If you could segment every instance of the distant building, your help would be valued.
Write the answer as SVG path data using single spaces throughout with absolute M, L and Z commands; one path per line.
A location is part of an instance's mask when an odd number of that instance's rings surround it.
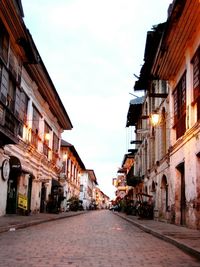
M 96 186 L 98 185 L 97 180 L 95 175 L 94 170 L 85 170 L 82 174 L 80 178 L 80 200 L 82 201 L 84 209 L 94 209 L 95 200 L 94 195 L 94 191 Z
M 97 186 L 95 189 L 95 194 L 96 208 L 99 209 L 108 209 L 110 205 L 110 201 L 109 197 L 102 192 Z
M 60 173 L 60 179 L 59 179 L 63 187 L 64 195 L 63 194 L 64 198 L 62 205 L 64 211 L 67 207 L 67 202 L 71 197 L 75 197 L 79 198 L 80 194 L 80 190 L 82 190 L 82 177 L 84 177 L 87 172 L 84 165 L 75 148 L 73 145 L 63 140 L 62 139 L 61 146 L 61 155 L 63 166 L 62 164 L 62 169 Z

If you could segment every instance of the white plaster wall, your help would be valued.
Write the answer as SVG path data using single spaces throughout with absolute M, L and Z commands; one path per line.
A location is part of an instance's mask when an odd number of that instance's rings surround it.
M 4 181 L 2 177 L 1 170 L 0 168 L 0 216 L 1 216 L 5 215 L 6 211 L 7 194 L 7 181 Z M 9 158 L 3 154 L 3 149 L 0 149 L 0 165 L 1 167 L 3 162 L 6 158 L 7 159 Z
M 32 187 L 32 194 L 31 205 L 31 209 L 32 213 L 38 213 L 40 209 L 40 197 L 41 183 L 39 183 L 35 180 L 33 180 Z
M 174 178 L 171 180 L 172 184 L 172 191 L 171 189 L 173 205 L 175 202 L 176 194 L 180 194 L 180 179 L 179 174 L 176 168 L 176 167 L 179 163 L 184 162 L 185 164 L 185 193 L 187 210 L 186 217 L 186 222 L 189 227 L 195 227 L 195 220 L 196 220 L 194 211 L 193 206 L 193 204 L 197 196 L 196 187 L 197 187 L 196 180 L 197 182 L 197 177 L 199 174 L 199 170 L 196 169 L 198 159 L 197 158 L 196 153 L 200 151 L 200 145 L 198 141 L 197 143 L 196 137 L 192 137 L 192 138 L 188 140 L 185 144 L 175 151 L 175 152 L 171 157 L 171 163 L 170 168 L 171 176 Z M 179 202 L 175 204 L 177 205 L 176 223 L 179 223 L 180 215 L 179 211 Z
M 7 195 L 7 181 L 4 181 L 1 176 L 1 173 L 0 175 L 0 216 L 5 215 L 6 211 L 6 207 Z

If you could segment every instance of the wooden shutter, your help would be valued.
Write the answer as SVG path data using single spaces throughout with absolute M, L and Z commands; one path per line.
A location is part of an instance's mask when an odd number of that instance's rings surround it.
M 6 106 L 7 102 L 7 98 L 9 83 L 9 75 L 7 71 L 3 66 L 2 68 L 1 84 L 0 90 L 0 94 L 1 92 L 0 97 L 1 100 Z
M 53 135 L 53 150 L 54 152 L 58 152 L 59 146 L 59 139 L 55 133 Z
M 194 100 L 195 102 L 200 95 L 200 48 L 198 48 L 198 49 L 194 56 L 192 60 L 193 68 L 193 84 L 194 96 Z
M 36 108 L 35 107 L 34 105 L 33 107 L 33 117 L 32 126 L 32 130 L 36 133 L 38 133 L 39 129 L 39 121 L 40 115 Z
M 27 110 L 28 102 L 28 98 L 24 91 L 21 91 L 20 102 L 20 112 L 19 116 L 20 120 L 24 122 L 25 124 L 26 120 Z
M 15 102 L 15 113 L 16 117 L 20 118 L 19 117 L 20 112 L 21 104 L 20 106 L 21 102 L 21 92 L 19 88 L 17 87 L 16 87 Z
M 186 71 L 181 78 L 175 89 L 173 93 L 174 101 L 174 128 L 176 128 L 176 138 L 178 139 L 180 137 L 185 133 L 186 129 L 186 121 L 185 123 L 186 117 Z
M 175 125 L 178 119 L 178 98 L 177 89 L 175 89 L 174 93 L 173 91 L 174 101 L 174 123 Z
M 9 36 L 7 31 L 4 25 L 0 19 L 0 55 L 6 64 L 7 64 L 8 60 L 8 56 L 9 40 Z
M 180 116 L 182 116 L 186 111 L 186 73 L 183 74 L 185 75 L 183 75 L 179 84 L 179 93 L 180 109 Z

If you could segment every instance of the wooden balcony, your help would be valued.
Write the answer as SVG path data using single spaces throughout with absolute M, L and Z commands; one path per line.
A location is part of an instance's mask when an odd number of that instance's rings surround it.
M 18 130 L 20 125 L 20 121 L 18 119 L 11 110 L 8 109 L 5 105 L 0 103 L 0 146 L 4 146 L 8 144 L 16 144 L 19 142 L 18 135 Z

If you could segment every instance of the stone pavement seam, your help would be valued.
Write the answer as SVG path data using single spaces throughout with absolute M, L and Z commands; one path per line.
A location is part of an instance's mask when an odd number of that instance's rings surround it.
M 163 234 L 161 234 L 154 230 L 146 226 L 142 225 L 142 224 L 131 219 L 125 216 L 124 216 L 117 212 L 114 212 L 114 214 L 127 221 L 131 223 L 136 226 L 142 230 L 155 236 L 156 237 L 161 239 L 174 245 L 185 252 L 195 257 L 199 260 L 200 260 L 200 255 L 199 251 L 196 250 L 186 244 L 183 243 L 173 238 L 167 236 Z

